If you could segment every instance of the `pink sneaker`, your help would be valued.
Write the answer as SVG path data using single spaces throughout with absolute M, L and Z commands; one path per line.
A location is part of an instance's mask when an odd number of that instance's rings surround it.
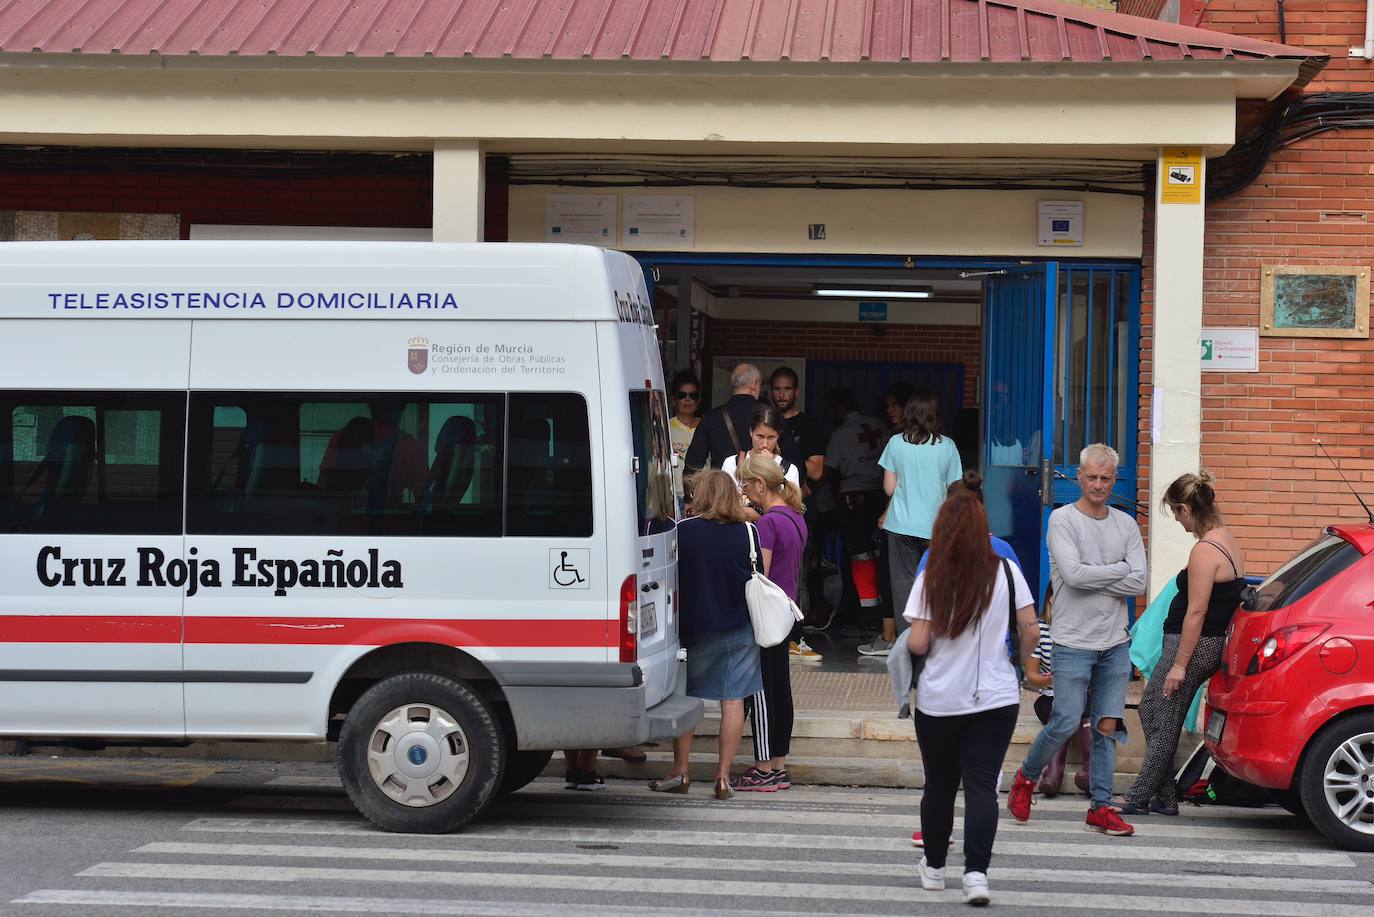
M 752 766 L 747 772 L 730 780 L 730 788 L 737 792 L 777 792 L 780 788 L 779 784 L 781 775 L 781 771 L 763 772 Z

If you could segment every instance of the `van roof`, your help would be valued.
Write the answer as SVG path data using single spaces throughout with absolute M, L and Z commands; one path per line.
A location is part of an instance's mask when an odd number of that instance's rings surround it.
M 647 292 L 638 262 L 623 253 L 583 245 L 498 243 L 215 241 L 84 241 L 76 242 L 14 242 L 0 245 L 0 319 L 69 318 L 350 319 L 642 320 L 648 312 Z

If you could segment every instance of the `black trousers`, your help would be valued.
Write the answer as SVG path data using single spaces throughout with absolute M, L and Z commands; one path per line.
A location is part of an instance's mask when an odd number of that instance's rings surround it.
M 964 788 L 964 872 L 986 872 L 991 860 L 999 813 L 997 779 L 1018 720 L 1019 704 L 966 715 L 945 717 L 929 716 L 918 711 L 913 716 L 925 774 L 925 786 L 920 806 L 921 825 L 926 862 L 933 868 L 943 868 L 947 859 L 948 842 L 952 833 L 956 795 L 961 781 Z
M 789 644 L 785 641 L 777 646 L 759 648 L 763 689 L 746 700 L 754 739 L 754 756 L 756 761 L 763 762 L 773 758 L 786 756 L 790 750 L 790 740 L 795 718 L 790 676 Z

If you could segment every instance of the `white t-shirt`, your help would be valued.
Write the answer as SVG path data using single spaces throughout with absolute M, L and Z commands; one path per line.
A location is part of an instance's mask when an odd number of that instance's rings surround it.
M 989 604 L 977 624 L 953 640 L 932 635 L 925 666 L 919 678 L 915 705 L 921 713 L 932 716 L 958 716 L 1019 704 L 1020 694 L 1015 671 L 1008 656 L 1006 641 L 1009 623 L 1007 582 L 1000 561 L 996 573 L 997 580 Z M 915 580 L 904 614 L 907 621 L 929 620 L 931 615 L 924 602 L 924 573 Z M 1019 568 L 1011 563 L 1016 608 L 1034 604 L 1030 590 Z
M 731 455 L 722 462 L 722 470 L 729 474 L 732 478 L 736 478 L 736 474 L 738 459 L 737 455 Z M 784 478 L 800 488 L 798 469 L 796 465 L 789 465 L 785 471 Z M 779 465 L 783 465 L 783 457 L 775 454 L 774 458 Z

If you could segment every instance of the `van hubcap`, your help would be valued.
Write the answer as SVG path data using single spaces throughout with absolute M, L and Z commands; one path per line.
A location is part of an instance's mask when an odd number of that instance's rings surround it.
M 1327 762 L 1324 779 L 1325 798 L 1332 813 L 1347 826 L 1362 833 L 1374 835 L 1374 732 L 1351 737 L 1335 749 Z
M 440 708 L 426 704 L 412 704 L 395 708 L 378 722 L 373 731 L 368 748 L 369 771 L 378 788 L 397 803 L 412 807 L 433 806 L 449 797 L 462 783 L 471 761 L 465 733 L 452 716 Z

